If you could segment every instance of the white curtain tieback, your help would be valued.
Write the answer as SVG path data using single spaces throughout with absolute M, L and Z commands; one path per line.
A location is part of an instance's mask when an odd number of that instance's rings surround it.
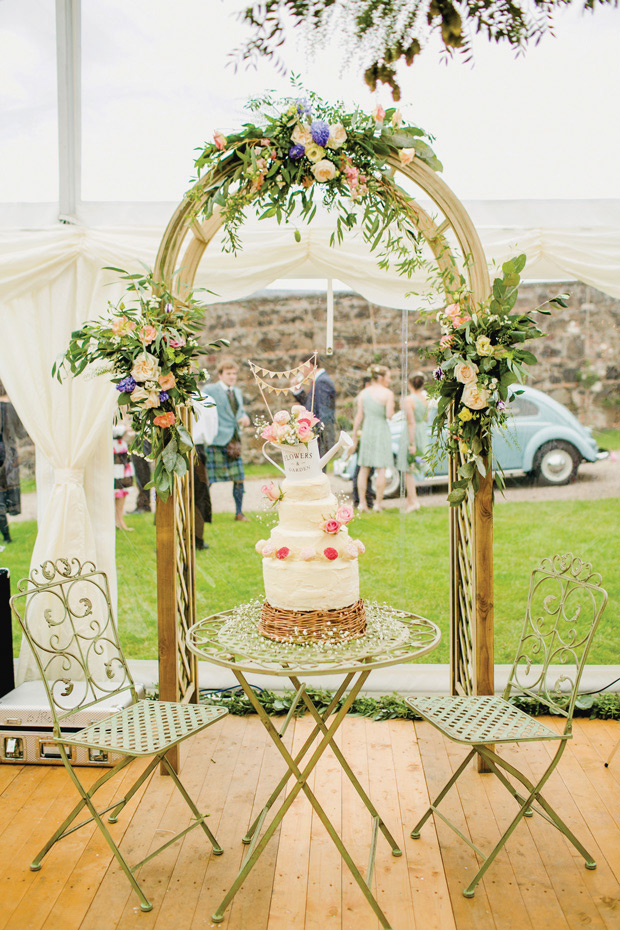
M 70 484 L 74 484 L 82 487 L 84 483 L 84 469 L 77 469 L 59 468 L 54 470 L 54 483 L 57 485 Z

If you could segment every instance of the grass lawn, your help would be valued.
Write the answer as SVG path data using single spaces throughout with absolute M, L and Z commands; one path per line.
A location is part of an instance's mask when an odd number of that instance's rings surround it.
M 593 437 L 601 448 L 607 450 L 615 450 L 620 449 L 620 429 L 605 429 L 607 430 L 595 431 L 593 433 Z
M 542 556 L 569 551 L 593 562 L 611 596 L 589 659 L 593 664 L 616 664 L 620 653 L 620 575 L 617 568 L 620 549 L 620 498 L 592 501 L 534 503 L 498 503 L 495 509 L 495 591 L 496 663 L 507 663 L 512 660 L 526 600 L 529 573 Z M 449 662 L 448 621 L 448 508 L 434 507 L 406 517 L 395 511 L 358 516 L 351 531 L 363 539 L 367 551 L 360 561 L 362 596 L 413 610 L 439 623 L 443 636 L 442 645 L 424 661 Z M 197 616 L 209 615 L 261 594 L 262 588 L 261 563 L 253 548 L 257 539 L 268 535 L 269 527 L 261 514 L 247 523 L 234 523 L 231 514 L 217 514 L 205 534 L 211 549 L 197 553 Z M 131 659 L 153 659 L 157 654 L 155 528 L 149 515 L 128 515 L 127 520 L 136 532 L 116 535 L 119 582 L 119 622 L 123 645 Z M 14 524 L 14 542 L 0 554 L 0 565 L 10 568 L 13 592 L 18 579 L 27 575 L 36 526 L 34 522 Z M 15 650 L 20 636 L 14 631 Z

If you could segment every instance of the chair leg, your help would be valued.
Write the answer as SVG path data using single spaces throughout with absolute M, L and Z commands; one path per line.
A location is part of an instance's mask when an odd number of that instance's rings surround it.
M 414 839 L 419 839 L 421 828 L 433 812 L 434 808 L 438 806 L 450 789 L 458 779 L 469 762 L 475 754 L 475 749 L 472 749 L 456 771 L 444 786 L 433 802 L 429 807 L 421 819 L 412 830 L 410 836 Z
M 168 761 L 165 754 L 161 760 L 193 814 L 196 819 L 200 822 L 200 825 L 212 845 L 214 856 L 222 855 L 224 851 L 213 834 L 209 829 L 204 821 L 204 815 L 200 813 L 190 795 L 189 795 L 174 769 Z
M 122 810 L 152 772 L 158 763 L 160 757 L 155 757 L 149 764 L 144 771 L 129 789 L 119 803 L 111 812 L 108 818 L 108 823 L 116 823 L 119 815 Z

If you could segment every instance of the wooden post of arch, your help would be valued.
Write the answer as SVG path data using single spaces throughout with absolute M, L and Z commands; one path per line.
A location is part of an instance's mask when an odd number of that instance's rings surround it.
M 490 694 L 494 689 L 493 608 L 493 531 L 492 476 L 490 472 L 482 481 L 472 507 L 465 502 L 450 511 L 450 536 L 451 692 L 461 694 Z M 189 603 L 184 603 L 177 595 L 184 577 L 194 579 L 194 542 L 171 530 L 181 501 L 187 502 L 187 488 L 193 478 L 189 475 L 178 481 L 169 503 L 158 509 L 157 532 L 159 590 L 158 611 L 160 635 L 160 697 L 165 700 L 197 700 L 198 688 L 196 665 L 192 669 L 182 633 L 195 613 L 195 598 L 188 587 Z M 476 303 L 486 300 L 491 290 L 484 252 L 471 219 L 458 199 L 438 175 L 417 158 L 407 166 L 390 157 L 389 164 L 416 184 L 429 197 L 445 217 L 439 226 L 414 198 L 408 204 L 411 221 L 429 244 L 440 270 L 458 269 L 457 262 L 444 233 L 448 227 L 452 230 L 462 255 L 469 258 L 462 272 L 468 279 L 470 291 Z M 221 171 L 204 177 L 175 211 L 162 238 L 155 265 L 155 277 L 172 287 L 175 269 L 183 268 L 183 287 L 191 289 L 202 256 L 222 223 L 218 208 L 207 221 L 199 222 L 196 216 L 209 191 L 224 179 L 226 173 Z M 457 476 L 458 461 L 450 462 L 450 486 Z

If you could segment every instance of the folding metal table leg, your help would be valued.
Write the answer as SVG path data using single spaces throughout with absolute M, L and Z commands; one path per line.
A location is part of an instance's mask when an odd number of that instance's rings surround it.
M 268 842 L 299 793 L 303 790 L 317 815 L 325 827 L 364 895 L 385 930 L 391 930 L 389 923 L 330 821 L 307 783 L 308 778 L 329 745 L 333 745 L 334 736 L 371 671 L 361 673 L 337 714 L 302 771 L 298 767 L 295 761 L 281 740 L 279 734 L 242 674 L 235 670 L 236 676 L 249 699 L 296 780 L 295 784 L 283 802 L 252 854 L 248 856 L 231 888 L 212 917 L 213 923 L 223 922 L 225 910 L 260 857 Z

